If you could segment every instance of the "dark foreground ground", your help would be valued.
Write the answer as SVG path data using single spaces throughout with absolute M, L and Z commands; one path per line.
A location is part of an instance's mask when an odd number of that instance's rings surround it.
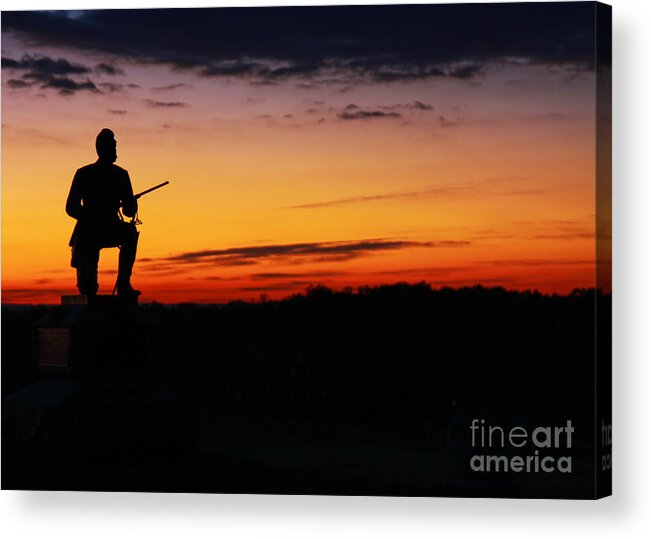
M 2 307 L 2 394 L 3 400 L 2 487 L 11 489 L 118 490 L 456 496 L 592 497 L 594 489 L 594 411 L 595 297 L 595 290 L 578 291 L 566 297 L 481 288 L 433 290 L 422 284 L 367 288 L 354 293 L 335 293 L 320 287 L 286 300 L 252 304 L 234 303 L 225 306 L 147 305 L 114 313 L 100 324 L 82 323 L 91 316 L 86 311 L 71 319 L 71 307 Z M 513 426 L 563 425 L 570 418 L 576 429 L 572 474 L 470 473 L 469 424 L 475 418 L 507 428 Z M 72 320 L 77 335 L 92 337 L 77 355 L 72 370 L 63 374 L 36 369 L 35 328 L 60 323 Z

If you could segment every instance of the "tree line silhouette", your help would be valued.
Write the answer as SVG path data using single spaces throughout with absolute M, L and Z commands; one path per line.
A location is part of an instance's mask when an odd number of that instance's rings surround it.
M 147 359 L 147 372 L 195 402 L 220 401 L 231 408 L 259 414 L 312 413 L 383 418 L 404 415 L 443 416 L 449 413 L 451 404 L 468 404 L 486 394 L 497 395 L 504 405 L 535 406 L 541 398 L 549 399 L 550 414 L 584 399 L 591 387 L 583 381 L 593 367 L 595 297 L 601 296 L 593 289 L 578 289 L 567 295 L 547 295 L 534 291 L 510 291 L 500 287 L 431 288 L 427 283 L 402 283 L 335 291 L 321 285 L 281 300 L 254 302 L 235 301 L 224 305 L 173 304 L 146 304 L 139 307 L 148 322 L 146 350 L 123 343 L 114 350 L 107 348 L 107 362 L 141 363 Z M 35 375 L 30 345 L 34 323 L 48 311 L 64 307 L 37 306 L 20 308 L 3 306 L 3 394 L 31 381 Z

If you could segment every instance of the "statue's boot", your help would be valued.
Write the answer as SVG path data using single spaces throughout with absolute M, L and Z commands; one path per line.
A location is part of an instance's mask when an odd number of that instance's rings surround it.
M 127 238 L 120 247 L 118 267 L 117 290 L 118 296 L 126 298 L 137 298 L 141 293 L 141 291 L 134 289 L 130 282 L 132 271 L 136 257 L 138 234 L 134 226 L 133 234 Z
M 117 292 L 118 296 L 126 299 L 135 298 L 141 295 L 141 291 L 133 288 L 129 282 L 122 284 L 118 282 L 117 288 Z

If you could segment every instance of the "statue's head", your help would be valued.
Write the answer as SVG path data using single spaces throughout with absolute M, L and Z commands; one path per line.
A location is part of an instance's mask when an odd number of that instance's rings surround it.
M 96 150 L 100 161 L 107 163 L 114 163 L 117 158 L 117 143 L 113 131 L 104 127 L 96 137 Z

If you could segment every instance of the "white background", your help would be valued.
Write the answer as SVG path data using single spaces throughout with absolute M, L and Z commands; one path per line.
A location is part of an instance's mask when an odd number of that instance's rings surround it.
M 651 537 L 651 422 L 648 413 L 651 409 L 650 279 L 651 209 L 651 119 L 649 114 L 651 90 L 651 3 L 647 0 L 612 0 L 614 17 L 613 132 L 614 172 L 613 180 L 614 400 L 614 496 L 601 501 L 568 501 L 287 496 L 97 493 L 1 492 L 0 497 L 0 531 L 4 537 L 92 538 L 151 537 L 158 538 L 231 537 L 404 537 L 503 538 Z M 133 7 L 307 4 L 318 3 L 307 1 L 194 1 L 187 5 L 177 0 L 103 0 L 61 1 L 1 0 L 1 9 L 67 9 Z M 329 3 L 388 3 L 343 0 Z

